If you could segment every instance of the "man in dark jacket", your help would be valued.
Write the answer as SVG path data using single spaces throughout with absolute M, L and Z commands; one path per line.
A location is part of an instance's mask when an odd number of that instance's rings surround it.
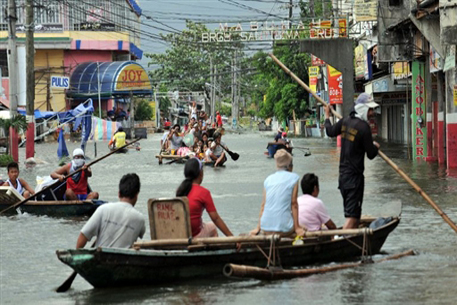
M 379 106 L 377 103 L 373 102 L 369 94 L 362 93 L 357 99 L 353 110 L 348 117 L 342 119 L 332 125 L 329 119 L 330 115 L 330 106 L 325 107 L 325 114 L 326 118 L 325 123 L 326 132 L 329 137 L 334 137 L 341 135 L 342 140 L 339 171 L 339 188 L 343 198 L 344 204 L 344 211 L 346 220 L 343 229 L 357 228 L 361 217 L 361 208 L 363 200 L 364 184 L 364 164 L 365 152 L 369 159 L 373 159 L 378 153 L 379 144 L 373 141 L 371 129 L 368 123 L 369 118 L 374 115 L 374 108 Z

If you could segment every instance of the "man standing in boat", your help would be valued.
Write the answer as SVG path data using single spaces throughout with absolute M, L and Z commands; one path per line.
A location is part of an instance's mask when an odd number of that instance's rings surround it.
M 329 119 L 330 115 L 330 106 L 325 107 L 325 124 L 326 132 L 329 137 L 335 137 L 341 134 L 341 150 L 339 172 L 339 188 L 343 198 L 344 206 L 344 211 L 346 220 L 343 229 L 357 228 L 361 217 L 361 208 L 363 200 L 364 184 L 364 165 L 365 153 L 370 160 L 374 158 L 378 152 L 379 144 L 373 141 L 371 129 L 368 123 L 369 119 L 374 116 L 374 108 L 380 106 L 372 100 L 370 95 L 366 93 L 362 93 L 357 99 L 353 110 L 348 117 L 339 120 L 336 124 L 332 125 Z
M 96 236 L 96 240 L 95 247 L 104 247 L 129 248 L 138 238 L 142 238 L 145 232 L 145 223 L 144 216 L 134 208 L 137 201 L 140 190 L 140 181 L 139 176 L 133 173 L 124 175 L 121 179 L 119 185 L 119 193 L 118 191 L 119 202 L 105 204 L 99 207 L 82 229 L 77 240 L 76 248 L 83 248 L 89 240 Z
M 83 200 L 98 199 L 100 195 L 96 192 L 92 192 L 88 193 L 88 177 L 92 177 L 92 172 L 90 168 L 85 165 L 85 159 L 84 152 L 81 148 L 76 148 L 73 152 L 73 159 L 70 163 L 63 166 L 54 171 L 50 176 L 54 179 L 58 179 L 59 181 L 63 182 L 65 177 L 66 176 L 82 168 L 83 169 L 79 172 L 66 180 L 67 188 L 65 194 L 65 200 Z

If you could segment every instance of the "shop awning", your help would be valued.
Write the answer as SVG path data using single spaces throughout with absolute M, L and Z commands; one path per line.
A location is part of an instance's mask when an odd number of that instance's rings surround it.
M 147 72 L 141 65 L 133 61 L 120 62 L 88 62 L 80 64 L 75 68 L 70 77 L 70 87 L 67 91 L 67 96 L 75 98 L 80 98 L 97 97 L 99 93 L 99 82 L 100 84 L 100 95 L 103 97 L 126 96 L 132 95 L 152 95 L 153 91 Z

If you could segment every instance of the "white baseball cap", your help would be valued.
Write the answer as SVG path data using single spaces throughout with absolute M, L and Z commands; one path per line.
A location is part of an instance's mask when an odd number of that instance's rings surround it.
M 84 156 L 84 151 L 80 148 L 76 148 L 73 152 L 73 159 L 75 156 L 82 155 L 84 158 L 85 154 Z
M 361 93 L 357 98 L 355 102 L 356 105 L 361 104 L 363 104 L 370 108 L 375 108 L 380 106 L 380 105 L 373 101 L 373 99 L 371 95 L 367 93 Z

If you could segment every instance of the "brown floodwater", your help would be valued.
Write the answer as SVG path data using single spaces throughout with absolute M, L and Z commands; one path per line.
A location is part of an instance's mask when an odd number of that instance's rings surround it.
M 53 292 L 73 271 L 57 259 L 54 250 L 74 248 L 77 235 L 87 219 L 64 219 L 24 214 L 8 217 L 0 217 L 0 304 L 149 304 L 158 303 L 191 304 L 233 303 L 238 304 L 432 304 L 454 304 L 457 299 L 455 288 L 457 283 L 456 234 L 427 203 L 388 165 L 378 156 L 374 161 L 366 160 L 366 181 L 363 214 L 378 215 L 401 214 L 402 221 L 385 243 L 382 256 L 413 249 L 418 255 L 397 260 L 303 278 L 270 282 L 255 280 L 197 280 L 154 287 L 135 287 L 111 289 L 95 289 L 80 277 L 76 278 L 70 292 L 59 294 Z M 229 160 L 226 167 L 218 169 L 206 168 L 203 185 L 211 191 L 219 214 L 235 234 L 249 231 L 257 224 L 264 179 L 275 170 L 274 161 L 264 156 L 266 144 L 273 136 L 268 133 L 227 134 L 224 139 L 230 148 L 241 156 L 237 162 Z M 147 217 L 146 203 L 149 198 L 172 197 L 183 176 L 183 164 L 159 165 L 154 155 L 158 152 L 160 135 L 151 135 L 141 142 L 141 151 L 130 150 L 127 155 L 114 155 L 93 166 L 94 177 L 89 180 L 92 188 L 101 193 L 101 199 L 113 201 L 117 199 L 117 185 L 122 175 L 131 171 L 139 174 L 143 185 L 136 208 Z M 312 155 L 307 157 L 299 150 L 294 150 L 294 171 L 301 176 L 308 172 L 313 172 L 320 177 L 320 197 L 326 205 L 332 218 L 338 226 L 344 222 L 342 202 L 337 186 L 339 153 L 331 139 L 293 139 L 294 146 L 309 147 Z M 408 149 L 404 146 L 392 146 L 382 143 L 382 150 L 438 203 L 451 219 L 457 220 L 457 171 L 449 172 L 436 164 L 414 163 L 406 159 Z M 34 186 L 36 177 L 48 175 L 57 165 L 57 143 L 36 145 L 36 157 L 44 162 L 28 170 L 21 164 L 21 176 Z M 108 152 L 106 142 L 98 143 L 99 156 Z M 87 150 L 88 156 L 94 160 L 94 144 L 90 143 Z M 78 143 L 68 143 L 70 152 Z M 24 149 L 20 148 L 21 160 L 24 160 Z M 1 177 L 6 177 L 6 169 L 1 169 Z

